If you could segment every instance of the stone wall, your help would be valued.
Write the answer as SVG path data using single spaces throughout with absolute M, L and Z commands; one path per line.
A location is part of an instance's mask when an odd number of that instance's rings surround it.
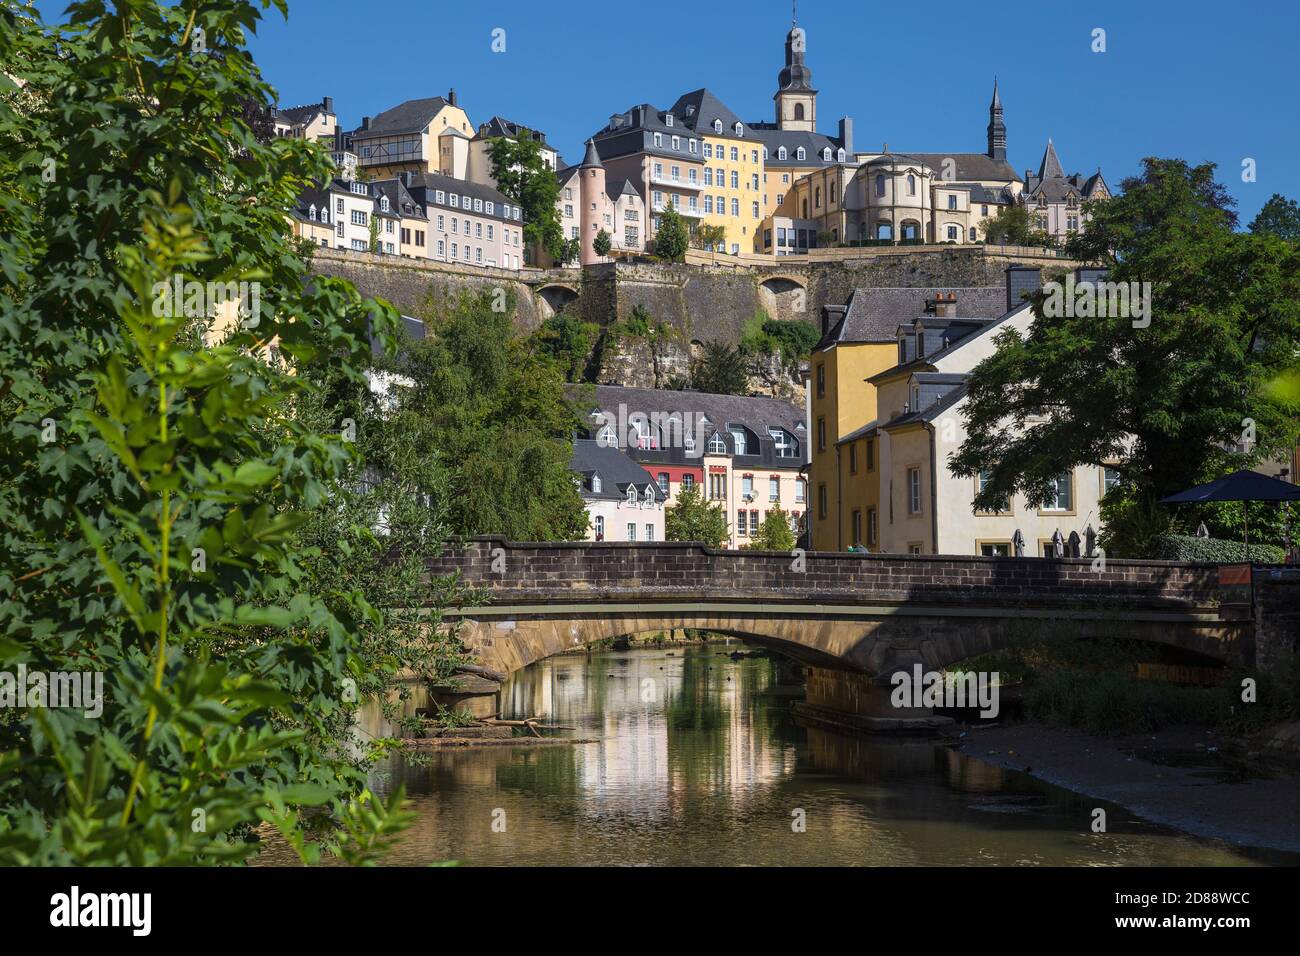
M 1255 662 L 1259 669 L 1292 681 L 1296 681 L 1300 667 L 1300 567 L 1258 569 L 1254 572 Z
M 978 556 L 845 554 L 837 552 L 809 552 L 801 555 L 802 571 L 791 554 L 716 550 L 692 543 L 632 544 L 613 542 L 510 543 L 496 537 L 470 541 L 462 550 L 449 549 L 428 565 L 431 575 L 460 571 L 467 584 L 489 588 L 495 601 L 534 600 L 544 597 L 573 602 L 597 594 L 600 600 L 676 600 L 693 597 L 771 602 L 785 601 L 883 604 L 923 602 L 930 605 L 1102 608 L 1119 611 L 1126 607 L 1214 615 L 1221 600 L 1216 566 L 1175 562 L 1107 560 L 1105 572 L 1093 572 L 1090 559 L 989 558 Z M 492 571 L 494 558 L 502 571 Z
M 527 332 L 570 302 L 586 320 L 605 328 L 630 317 L 639 306 L 656 322 L 665 322 L 673 331 L 657 357 L 659 369 L 686 370 L 693 350 L 705 342 L 719 340 L 734 346 L 740 343 L 744 323 L 760 310 L 777 319 L 804 319 L 819 327 L 822 306 L 844 304 L 857 287 L 1003 287 L 1008 264 L 1040 265 L 1046 280 L 1077 265 L 1072 261 L 1030 250 L 990 250 L 977 246 L 936 246 L 932 247 L 835 250 L 832 258 L 791 257 L 763 262 L 718 255 L 715 262 L 692 252 L 689 264 L 607 262 L 581 270 L 526 270 L 518 272 L 318 248 L 314 252 L 313 271 L 350 279 L 364 295 L 383 297 L 407 314 L 419 315 L 431 301 L 435 308 L 453 300 L 461 291 L 504 290 L 515 297 L 518 327 Z M 655 388 L 656 358 L 645 343 L 631 341 L 610 349 L 605 341 L 598 348 L 611 364 L 597 375 L 600 382 Z

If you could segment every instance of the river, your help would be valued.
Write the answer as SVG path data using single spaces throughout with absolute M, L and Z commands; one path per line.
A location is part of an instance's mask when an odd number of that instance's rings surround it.
M 735 644 L 605 651 L 544 660 L 512 676 L 503 689 L 503 716 L 544 716 L 547 722 L 574 727 L 564 734 L 597 742 L 568 745 L 438 749 L 415 758 L 396 757 L 376 774 L 377 791 L 403 782 L 419 818 L 387 862 L 411 866 L 455 859 L 470 865 L 1252 865 L 1267 857 L 1144 822 L 1119 807 L 1107 805 L 1107 833 L 1089 832 L 1095 801 L 953 752 L 931 741 L 852 737 L 799 726 L 790 713 L 791 689 L 778 686 L 775 661 L 765 657 L 729 658 Z

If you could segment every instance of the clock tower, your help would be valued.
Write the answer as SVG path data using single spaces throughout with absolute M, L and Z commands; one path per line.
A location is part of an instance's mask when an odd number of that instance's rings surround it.
M 785 39 L 785 65 L 778 76 L 778 90 L 775 95 L 777 125 L 782 130 L 814 132 L 816 128 L 816 101 L 817 91 L 812 87 L 811 72 L 804 62 L 806 50 L 806 32 L 795 22 Z

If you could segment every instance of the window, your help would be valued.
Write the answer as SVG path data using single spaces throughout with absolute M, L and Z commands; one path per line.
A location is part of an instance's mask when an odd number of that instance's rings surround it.
M 862 512 L 855 508 L 852 512 L 851 523 L 851 535 L 853 544 L 857 545 L 862 543 Z
M 958 226 L 954 225 L 947 225 L 947 240 L 957 241 L 959 237 Z
M 875 195 L 878 197 L 885 197 L 885 176 L 882 174 L 878 174 L 875 178 Z
M 605 518 L 601 515 L 597 515 L 594 522 L 595 540 L 599 541 L 603 541 L 605 528 Z
M 593 493 L 599 493 L 602 489 L 602 482 L 599 474 L 593 474 L 591 481 L 591 489 Z
M 956 210 L 958 207 L 958 197 L 954 194 L 950 194 L 947 198 L 949 210 Z
M 353 225 L 364 226 L 368 225 L 368 215 L 365 211 L 359 210 L 353 210 L 351 213 L 351 221 Z
M 689 489 L 693 488 L 695 483 L 693 474 L 687 473 L 682 476 L 680 484 L 683 489 Z
M 876 508 L 868 508 L 867 515 L 867 546 L 875 546 L 878 544 L 878 512 Z
M 680 136 L 673 136 L 671 139 L 671 148 L 676 151 L 680 150 Z
M 653 487 L 647 486 L 643 494 L 643 502 L 648 505 L 654 504 L 656 500 Z
M 826 379 L 824 363 L 819 363 L 817 367 L 816 378 L 816 389 L 817 397 L 821 398 L 825 396 Z
M 874 455 L 874 438 L 868 438 L 865 443 L 866 455 L 866 469 L 870 472 L 875 470 Z
M 806 152 L 805 148 L 801 146 L 797 148 L 796 153 L 796 158 L 798 161 L 802 161 L 806 159 Z
M 630 485 L 627 490 L 626 497 L 628 504 L 635 505 L 638 501 L 638 495 L 635 486 Z
M 790 433 L 779 427 L 769 428 L 769 433 L 773 440 L 776 456 L 780 458 L 796 458 L 798 453 L 798 442 Z
M 1008 557 L 1010 554 L 1010 542 L 980 542 L 980 554 L 987 557 Z
M 795 503 L 803 503 L 806 499 L 806 479 L 798 478 L 795 483 Z
M 921 513 L 921 476 L 919 468 L 908 468 L 907 472 L 908 490 L 908 513 L 915 515 Z
M 748 513 L 744 510 L 737 510 L 737 537 L 743 537 L 747 536 L 747 519 Z
M 727 446 L 720 432 L 715 432 L 710 439 L 708 447 L 709 454 L 727 454 Z
M 849 468 L 850 474 L 856 474 L 858 469 L 858 463 L 857 446 L 855 442 L 849 443 Z
M 828 162 L 831 160 L 831 150 L 829 147 L 825 147 L 822 152 L 822 157 L 823 161 Z
M 742 497 L 747 500 L 752 500 L 753 496 L 753 475 L 746 475 L 742 477 Z
M 697 151 L 697 141 L 691 138 L 688 142 L 688 149 L 690 153 L 695 154 Z
M 779 500 L 780 495 L 779 490 L 779 479 L 776 475 L 769 478 L 769 501 L 775 502 Z
M 1006 515 L 1011 513 L 1011 508 L 1010 501 L 1005 498 L 998 502 L 994 510 L 981 512 L 983 514 L 1001 514 Z M 982 494 L 987 486 L 991 476 L 991 472 L 987 470 L 981 470 L 977 477 L 977 492 Z
M 627 523 L 627 535 L 626 540 L 630 542 L 636 542 L 636 524 L 631 522 Z
M 657 483 L 662 493 L 667 496 L 669 492 L 669 474 L 661 472 L 657 476 Z
M 726 500 L 727 496 L 726 477 L 726 473 L 712 472 L 709 475 L 709 493 L 708 497 L 712 500 Z
M 828 503 L 827 488 L 824 483 L 818 485 L 818 515 L 820 519 L 826 519 L 828 512 Z
M 713 128 L 716 133 L 721 133 L 723 128 L 722 120 L 716 118 L 713 123 Z
M 654 147 L 658 148 L 662 148 L 663 144 L 663 138 L 662 134 L 657 132 L 653 134 L 653 143 Z
M 778 160 L 783 161 L 787 160 L 787 151 L 786 147 L 782 146 L 778 148 Z
M 916 180 L 914 174 L 908 174 L 907 179 L 907 193 L 912 196 L 916 195 Z
M 654 528 L 653 524 L 644 524 L 644 540 L 647 542 L 652 542 L 655 540 L 654 533 Z
M 1119 484 L 1120 480 L 1119 472 L 1114 468 L 1105 465 L 1102 469 L 1102 496 L 1108 493 Z
M 1043 511 L 1068 512 L 1073 510 L 1072 489 L 1072 474 L 1066 473 L 1059 476 L 1051 486 L 1049 495 L 1042 508 Z
M 825 417 L 819 417 L 817 423 L 817 441 L 818 451 L 825 451 L 826 445 Z
M 973 226 L 969 228 L 969 241 L 974 242 L 977 240 L 977 228 Z

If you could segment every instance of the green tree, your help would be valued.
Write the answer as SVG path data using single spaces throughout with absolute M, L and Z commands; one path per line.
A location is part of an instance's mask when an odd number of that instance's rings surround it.
M 413 452 L 431 461 L 439 472 L 447 527 L 454 535 L 502 534 L 519 541 L 576 540 L 586 535 L 587 519 L 584 503 L 569 470 L 573 438 L 580 420 L 564 395 L 565 376 L 560 366 L 514 330 L 512 310 L 494 312 L 492 292 L 463 296 L 446 314 L 425 310 L 426 339 L 411 344 L 402 364 L 402 374 L 410 384 L 395 384 L 390 428 L 407 432 Z
M 703 344 L 702 354 L 691 362 L 691 387 L 697 391 L 720 394 L 743 395 L 748 393 L 749 364 L 741 350 L 720 341 L 711 341 Z
M 1042 247 L 1054 247 L 1057 241 L 1047 233 L 1034 227 L 1032 218 L 1026 206 L 1020 203 L 1013 203 L 999 209 L 995 216 L 980 223 L 979 230 L 988 244 Z
M 676 501 L 665 513 L 665 534 L 668 541 L 696 541 L 715 548 L 724 548 L 729 541 L 729 528 L 726 516 L 720 507 L 706 501 L 700 486 L 696 485 L 679 491 Z
M 950 466 L 956 475 L 990 474 L 976 507 L 985 509 L 1014 492 L 1025 492 L 1033 505 L 1043 501 L 1051 480 L 1075 465 L 1117 461 L 1122 484 L 1102 505 L 1107 535 L 1120 535 L 1124 552 L 1137 555 L 1170 520 L 1157 499 L 1243 464 L 1295 448 L 1298 404 L 1269 386 L 1293 361 L 1300 342 L 1300 249 L 1276 237 L 1235 232 L 1231 200 L 1213 177 L 1213 165 L 1192 167 L 1180 160 L 1146 159 L 1142 176 L 1124 182 L 1122 195 L 1094 207 L 1087 232 L 1071 238 L 1066 250 L 1076 259 L 1106 264 L 1111 282 L 1152 283 L 1150 322 L 1121 315 L 1044 317 L 1045 292 L 1035 296 L 1036 319 L 1027 335 L 1002 332 L 996 353 L 976 367 L 968 384 L 967 439 Z M 1250 428 L 1256 441 L 1248 455 L 1232 451 Z
M 557 362 L 567 382 L 582 382 L 600 330 L 597 324 L 584 321 L 580 317 L 565 311 L 545 319 L 532 338 L 536 348 L 543 354 Z
M 602 228 L 598 232 L 593 241 L 593 251 L 599 256 L 604 257 L 608 256 L 612 248 L 612 240 L 610 234 Z
M 795 535 L 790 526 L 788 514 L 778 507 L 767 512 L 758 529 L 752 532 L 747 548 L 751 550 L 759 550 L 789 552 L 793 550 L 796 542 Z
M 102 681 L 101 707 L 5 709 L 0 716 L 0 863 L 140 865 L 238 861 L 257 851 L 250 828 L 268 822 L 309 862 L 323 846 L 356 863 L 380 853 L 404 819 L 400 789 L 380 803 L 365 790 L 367 744 L 350 733 L 366 659 L 360 631 L 380 625 L 383 614 L 362 597 L 313 576 L 314 553 L 301 551 L 300 531 L 336 494 L 357 461 L 341 422 L 323 431 L 297 414 L 317 393 L 308 375 L 295 374 L 306 361 L 359 385 L 373 335 L 389 344 L 398 319 L 391 306 L 361 299 L 348 282 L 309 274 L 287 234 L 286 215 L 303 187 L 330 175 L 329 157 L 314 143 L 263 136 L 245 120 L 275 103 L 244 46 L 260 15 L 248 0 L 73 4 L 64 25 L 44 25 L 30 4 L 0 14 L 0 426 L 6 453 L 0 457 L 0 670 L 81 673 Z M 237 315 L 219 303 L 226 283 L 253 283 Z M 313 817 L 324 842 L 309 842 L 303 808 L 324 809 Z
M 554 173 L 543 161 L 540 138 L 521 128 L 516 139 L 501 137 L 493 139 L 488 153 L 492 176 L 501 192 L 522 208 L 524 221 L 523 232 L 526 242 L 533 248 L 543 249 L 557 261 L 568 261 L 557 202 L 560 195 L 560 184 Z
M 674 206 L 670 204 L 663 211 L 654 241 L 654 254 L 660 258 L 672 262 L 679 262 L 683 260 L 689 244 L 689 237 L 687 225 Z
M 1250 232 L 1257 234 L 1270 234 L 1289 241 L 1300 241 L 1300 207 L 1295 200 L 1289 200 L 1276 192 L 1264 205 L 1250 225 Z
M 697 249 L 714 251 L 726 241 L 726 230 L 724 226 L 719 225 L 701 224 L 695 228 L 690 237 L 690 244 Z

